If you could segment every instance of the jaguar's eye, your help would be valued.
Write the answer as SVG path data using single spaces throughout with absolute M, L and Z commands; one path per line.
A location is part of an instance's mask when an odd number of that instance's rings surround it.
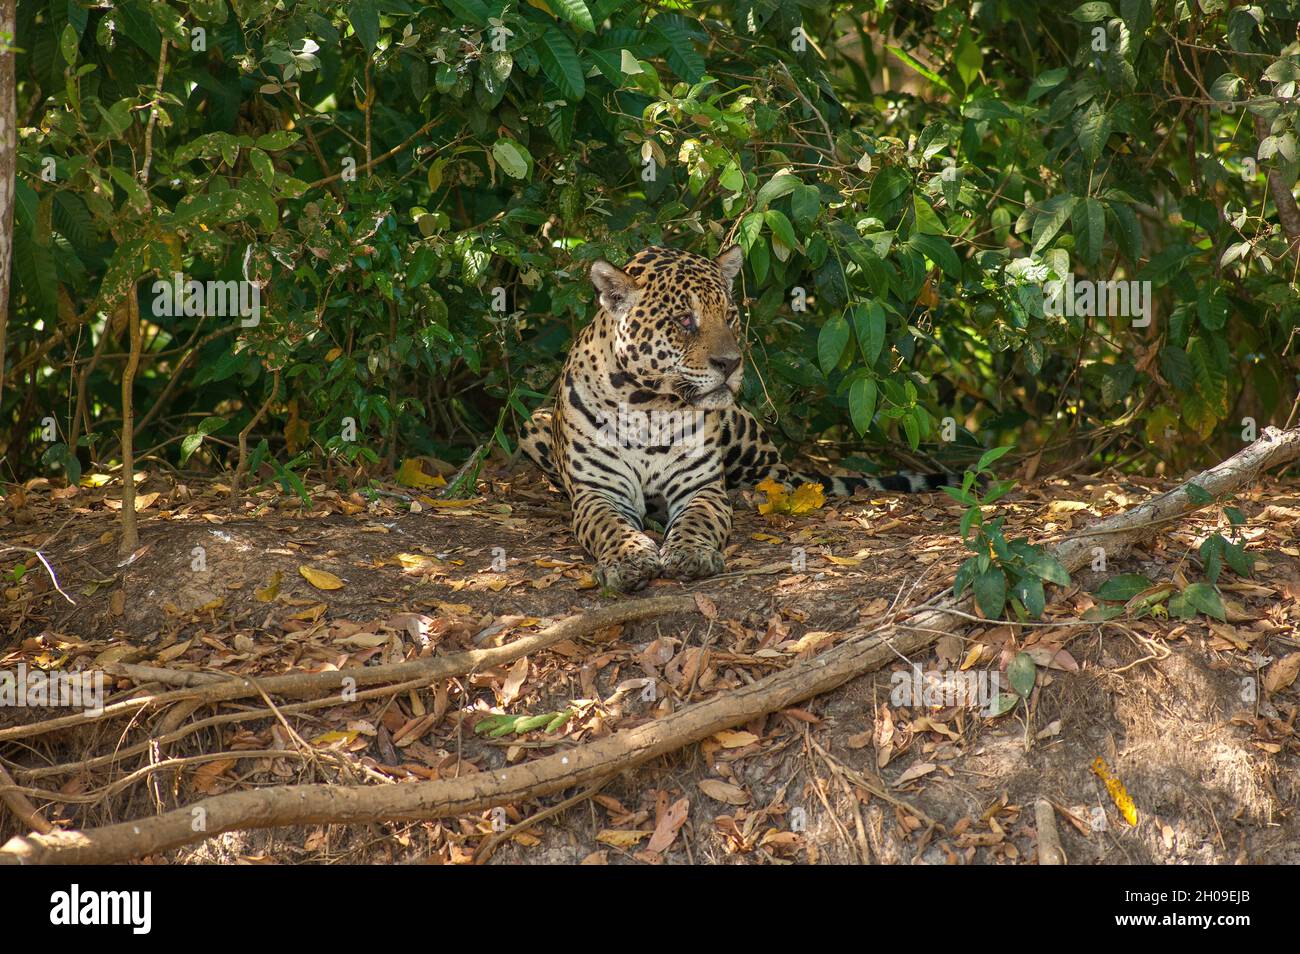
M 689 332 L 695 332 L 697 329 L 697 322 L 694 316 L 688 313 L 684 313 L 678 316 L 677 320 L 684 329 Z

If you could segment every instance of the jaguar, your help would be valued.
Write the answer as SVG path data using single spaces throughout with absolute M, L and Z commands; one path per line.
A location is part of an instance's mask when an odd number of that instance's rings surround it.
M 657 246 L 643 249 L 620 268 L 600 260 L 589 271 L 600 305 L 595 319 L 580 331 L 564 366 L 554 404 L 535 411 L 521 434 L 521 448 L 570 499 L 575 537 L 596 562 L 595 577 L 601 585 L 621 591 L 636 591 L 658 576 L 691 579 L 718 574 L 724 570 L 723 549 L 733 526 L 729 490 L 754 486 L 767 478 L 788 485 L 816 482 L 833 495 L 850 495 L 860 488 L 882 491 L 924 492 L 948 483 L 946 475 L 836 476 L 795 472 L 785 464 L 758 419 L 735 402 L 743 381 L 742 335 L 732 285 L 744 262 L 741 248 L 732 245 L 713 258 L 682 250 Z M 647 517 L 664 528 L 662 545 L 646 533 Z

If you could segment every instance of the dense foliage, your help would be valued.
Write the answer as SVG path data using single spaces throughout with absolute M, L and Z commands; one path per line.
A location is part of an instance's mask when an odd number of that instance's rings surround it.
M 249 431 L 254 455 L 285 475 L 431 454 L 455 462 L 487 440 L 509 449 L 518 424 L 546 395 L 574 332 L 594 311 L 585 266 L 661 242 L 713 253 L 732 240 L 744 246 L 749 404 L 769 415 L 783 440 L 836 439 L 845 455 L 874 442 L 958 465 L 999 444 L 1143 467 L 1188 461 L 1207 442 L 1235 448 L 1251 425 L 1284 422 L 1297 392 L 1295 219 L 1300 63 L 1297 3 L 1148 0 L 1062 4 L 1024 0 L 828 3 L 787 0 L 646 4 L 620 0 L 348 0 L 194 0 L 186 2 L 19 0 L 19 147 L 13 291 L 1 408 L 6 479 L 110 464 L 120 456 L 122 385 L 137 314 L 141 355 L 134 380 L 136 449 L 175 466 L 230 467 L 238 432 Z M 1149 281 L 1149 320 L 1053 308 L 1043 284 L 1073 274 L 1078 282 Z M 183 308 L 154 282 L 254 281 L 261 309 L 255 321 Z

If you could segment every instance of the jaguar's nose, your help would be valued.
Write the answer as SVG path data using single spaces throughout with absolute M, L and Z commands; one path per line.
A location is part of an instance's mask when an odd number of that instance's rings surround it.
M 729 379 L 731 376 L 740 365 L 743 358 L 738 352 L 736 353 L 715 356 L 710 359 L 710 363 L 720 372 L 724 380 Z

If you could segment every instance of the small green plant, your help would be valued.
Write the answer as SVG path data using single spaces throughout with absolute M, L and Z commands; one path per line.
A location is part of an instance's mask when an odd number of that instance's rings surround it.
M 986 451 L 973 468 L 967 470 L 961 488 L 945 487 L 944 491 L 968 508 L 961 519 L 961 534 L 966 547 L 974 553 L 958 570 L 954 583 L 954 595 L 959 598 L 970 588 L 980 611 L 989 619 L 1001 618 L 1009 602 L 1018 619 L 1039 618 L 1046 607 L 1045 583 L 1068 584 L 1071 578 L 1063 565 L 1042 548 L 1022 539 L 1007 540 L 1003 531 L 1003 516 L 985 523 L 983 509 L 1005 496 L 1016 485 L 1012 480 L 992 481 L 990 465 L 1011 450 L 1009 445 Z
M 1226 613 L 1218 583 L 1225 566 L 1244 578 L 1253 572 L 1254 562 L 1239 539 L 1229 539 L 1217 532 L 1206 537 L 1198 549 L 1205 581 L 1190 582 L 1180 590 L 1172 581 L 1156 582 L 1141 574 L 1120 574 L 1107 579 L 1095 593 L 1098 598 L 1107 602 L 1088 611 L 1084 618 L 1107 619 L 1126 614 L 1133 618 L 1148 616 L 1170 616 L 1189 619 L 1201 614 L 1221 622 L 1226 621 Z M 1225 504 L 1221 510 L 1233 529 L 1233 537 L 1239 537 L 1238 530 L 1247 520 L 1237 506 Z M 1214 498 L 1205 488 L 1193 483 L 1187 486 L 1187 495 L 1194 504 L 1202 505 L 1213 502 Z

